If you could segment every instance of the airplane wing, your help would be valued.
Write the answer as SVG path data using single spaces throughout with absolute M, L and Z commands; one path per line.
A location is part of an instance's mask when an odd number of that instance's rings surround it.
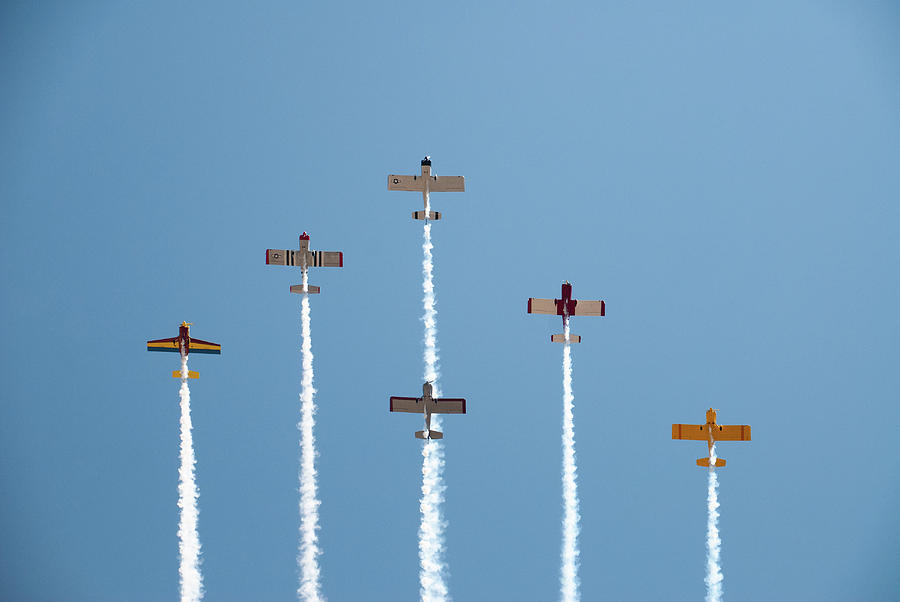
M 390 411 L 394 412 L 423 413 L 423 407 L 420 399 L 409 397 L 396 397 L 392 396 L 390 399 Z
M 211 342 L 201 340 L 191 337 L 189 345 L 189 353 L 217 354 L 221 354 L 221 345 Z
M 388 175 L 388 190 L 413 191 L 424 191 L 425 182 L 423 179 L 413 175 Z
M 683 440 L 697 440 L 708 441 L 708 433 L 706 425 L 676 424 L 672 424 L 672 439 Z
M 290 250 L 274 249 L 267 249 L 266 254 L 266 263 L 270 265 L 300 265 L 300 262 L 294 263 L 294 251 Z
M 719 429 L 713 431 L 713 436 L 716 441 L 751 441 L 751 427 L 748 425 L 719 425 Z
M 170 338 L 147 341 L 147 351 L 173 352 L 180 353 L 180 350 L 178 337 Z
M 578 300 L 575 305 L 573 316 L 605 316 L 605 302 L 601 300 Z
M 549 314 L 556 315 L 558 314 L 557 305 L 555 300 L 533 298 L 529 298 L 528 303 L 527 313 Z
M 266 255 L 266 263 L 270 265 L 297 266 L 303 266 L 302 255 L 303 251 L 294 250 L 268 249 Z M 310 267 L 343 267 L 343 252 L 309 251 L 309 255 L 307 263 Z
M 432 181 L 430 185 L 430 190 L 433 192 L 465 192 L 465 180 L 464 176 L 432 176 Z
M 312 259 L 309 264 L 314 267 L 343 267 L 343 252 L 311 251 Z
M 431 408 L 431 413 L 452 414 L 466 414 L 466 400 L 462 398 L 434 398 Z
M 719 425 L 719 429 L 714 429 L 712 434 L 715 441 L 751 441 L 751 427 L 748 425 Z M 672 424 L 672 439 L 693 440 L 697 440 L 708 441 L 709 435 L 706 425 Z

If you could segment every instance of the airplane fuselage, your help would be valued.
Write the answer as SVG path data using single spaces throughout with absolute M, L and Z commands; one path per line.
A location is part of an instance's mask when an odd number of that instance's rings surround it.
M 555 299 L 557 307 L 557 313 L 562 316 L 564 329 L 568 324 L 568 318 L 575 313 L 575 307 L 578 301 L 572 299 L 572 285 L 567 281 L 561 285 L 561 299 Z
M 709 458 L 712 459 L 712 450 L 715 443 L 714 433 L 718 426 L 716 422 L 717 419 L 716 410 L 709 408 L 706 413 L 706 420 L 708 436 L 708 448 Z
M 183 322 L 179 327 L 179 346 L 182 357 L 188 356 L 190 349 L 190 324 Z
M 421 168 L 421 176 L 424 182 L 423 197 L 424 209 L 427 215 L 430 210 L 430 195 L 432 178 L 431 175 L 431 161 L 427 159 L 422 161 Z
M 299 236 L 300 266 L 302 270 L 308 270 L 309 246 L 310 236 L 305 232 Z
M 425 418 L 425 427 L 426 431 L 431 431 L 431 413 L 430 402 L 432 402 L 433 396 L 433 385 L 429 382 L 425 382 L 423 385 L 423 395 L 422 399 L 423 405 L 423 410 Z

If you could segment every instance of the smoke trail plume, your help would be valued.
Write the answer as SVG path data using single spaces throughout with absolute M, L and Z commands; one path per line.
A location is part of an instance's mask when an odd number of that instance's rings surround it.
M 178 505 L 181 510 L 178 529 L 180 562 L 179 571 L 182 602 L 195 602 L 201 600 L 203 595 L 202 578 L 199 566 L 200 545 L 198 531 L 198 509 L 197 505 L 198 493 L 194 478 L 195 458 L 192 439 L 192 424 L 190 412 L 190 393 L 188 385 L 188 359 L 184 354 L 181 365 L 180 408 L 181 412 L 180 423 L 180 440 L 179 496 Z
M 571 349 L 568 341 L 570 333 L 567 322 L 564 331 L 565 339 L 563 361 L 563 383 L 564 393 L 563 424 L 563 477 L 562 481 L 564 506 L 561 578 L 561 597 L 564 602 L 573 602 L 579 600 L 580 596 L 579 590 L 578 561 L 580 554 L 577 543 L 577 537 L 579 533 L 579 503 L 577 493 L 577 470 L 575 454 L 574 417 L 574 396 L 572 390 L 572 368 Z
M 445 487 L 443 480 L 444 454 L 440 442 L 427 439 L 423 445 L 422 486 L 422 497 L 420 503 L 421 518 L 419 534 L 420 584 L 420 598 L 426 602 L 434 602 L 447 600 L 448 590 L 444 577 L 446 568 L 443 553 L 444 538 L 443 533 L 445 524 L 442 517 L 441 506 Z M 436 338 L 436 316 L 433 277 L 433 263 L 431 235 L 431 224 L 426 221 L 424 227 L 423 258 L 424 356 L 424 379 L 433 384 L 433 395 L 439 397 Z M 432 415 L 432 429 L 440 431 L 441 423 L 438 415 Z M 426 212 L 431 210 L 426 201 Z
M 300 571 L 300 585 L 297 591 L 299 599 L 313 601 L 322 600 L 320 589 L 320 571 L 317 558 L 321 552 L 317 542 L 318 518 L 318 509 L 320 502 L 317 498 L 317 483 L 315 465 L 314 415 L 315 411 L 313 379 L 313 355 L 311 351 L 311 335 L 309 293 L 303 292 L 301 304 L 301 334 L 302 370 L 300 399 L 301 405 L 301 418 L 299 423 L 301 456 L 299 477 L 300 485 L 300 497 L 299 508 L 301 521 L 299 551 L 297 560 Z M 308 290 L 308 270 L 302 268 L 302 283 L 304 292 Z
M 710 460 L 710 465 L 708 473 L 708 511 L 707 534 L 707 574 L 705 580 L 707 588 L 706 602 L 720 602 L 722 598 L 722 588 L 723 576 L 720 563 L 721 540 L 719 536 L 718 525 L 719 514 L 718 509 L 719 505 L 717 493 L 718 485 L 717 474 L 714 467 L 716 459 L 715 443 L 711 449 Z

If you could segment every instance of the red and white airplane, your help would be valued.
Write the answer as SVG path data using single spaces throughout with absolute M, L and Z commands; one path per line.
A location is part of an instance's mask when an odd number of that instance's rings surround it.
M 310 267 L 343 267 L 343 252 L 313 251 L 309 249 L 309 235 L 304 231 L 299 238 L 299 250 L 266 249 L 266 265 L 298 266 L 305 271 Z M 292 285 L 289 290 L 293 293 L 307 293 L 314 294 L 320 292 L 320 287 L 309 285 L 305 292 L 302 285 Z
M 190 337 L 190 326 L 193 324 L 183 321 L 179 328 L 179 333 L 178 337 L 147 341 L 147 351 L 172 352 L 180 353 L 182 357 L 187 357 L 191 352 L 195 353 L 210 354 L 221 354 L 221 345 L 216 343 L 201 340 Z M 198 378 L 199 374 L 195 371 L 189 371 L 187 378 Z M 180 370 L 172 371 L 173 378 L 181 378 L 182 374 Z
M 431 160 L 427 155 L 421 162 L 421 175 L 388 175 L 388 189 L 403 191 L 422 191 L 425 210 L 412 212 L 412 218 L 419 220 L 441 220 L 441 212 L 430 211 L 430 192 L 465 192 L 465 176 L 443 176 L 439 177 L 431 174 Z
M 549 299 L 529 298 L 527 312 L 532 313 L 558 315 L 562 316 L 564 331 L 568 323 L 569 316 L 605 316 L 605 302 L 601 300 L 580 300 L 572 299 L 572 286 L 567 280 L 561 287 L 561 299 Z M 551 335 L 551 342 L 567 343 L 580 343 L 582 337 L 570 333 L 568 342 L 565 338 L 565 334 Z
M 405 397 L 390 397 L 390 412 L 424 413 L 426 430 L 415 432 L 415 437 L 421 439 L 443 439 L 443 433 L 431 429 L 431 415 L 436 413 L 441 414 L 466 414 L 466 400 L 462 398 L 433 398 L 433 385 L 426 381 L 423 385 L 423 396 L 419 398 Z

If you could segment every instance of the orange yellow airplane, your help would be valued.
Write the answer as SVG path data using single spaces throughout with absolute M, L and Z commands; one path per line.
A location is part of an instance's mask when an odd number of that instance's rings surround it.
M 697 425 L 681 424 L 672 424 L 672 439 L 685 440 L 696 440 L 707 441 L 709 450 L 709 457 L 695 460 L 698 466 L 709 467 L 712 456 L 712 448 L 717 441 L 751 441 L 751 427 L 747 425 L 718 425 L 716 416 L 717 410 L 710 408 L 706 413 L 706 424 Z M 714 467 L 725 467 L 726 461 L 722 458 L 716 457 Z

